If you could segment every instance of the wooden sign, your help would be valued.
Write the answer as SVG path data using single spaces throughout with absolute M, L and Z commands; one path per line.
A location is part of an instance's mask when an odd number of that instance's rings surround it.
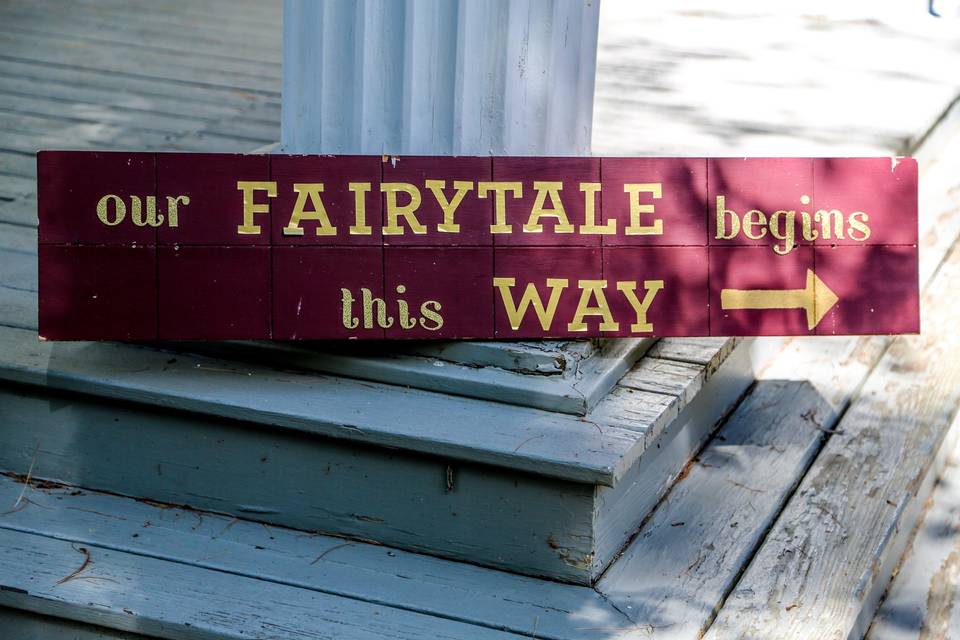
M 360 157 L 47 151 L 38 154 L 40 337 L 52 340 L 516 338 L 652 336 L 886 334 L 918 332 L 917 166 L 911 158 L 658 158 Z

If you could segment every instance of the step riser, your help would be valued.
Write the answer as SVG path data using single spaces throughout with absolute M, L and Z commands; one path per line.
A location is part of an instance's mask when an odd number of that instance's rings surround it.
M 767 344 L 762 341 L 746 340 L 739 344 L 695 397 L 664 430 L 657 440 L 657 444 L 629 470 L 615 487 L 598 489 L 596 547 L 593 571 L 594 578 L 599 577 L 673 484 L 688 462 L 702 446 L 721 418 L 731 410 L 754 381 L 758 362 L 770 356 L 759 349 Z
M 299 529 L 355 536 L 402 548 L 577 583 L 590 582 L 594 487 L 510 471 L 318 438 L 304 437 L 284 431 L 179 412 L 146 409 L 134 404 L 100 401 L 80 395 L 45 392 L 35 387 L 11 386 L 0 389 L 0 470 L 26 474 L 35 455 L 32 477 L 219 512 Z
M 132 403 L 105 402 L 92 397 L 14 385 L 0 390 L 0 470 L 26 474 L 33 461 L 33 477 L 218 512 L 267 523 L 368 539 L 392 546 L 578 584 L 589 584 L 602 572 L 642 520 L 697 449 L 724 409 L 736 400 L 753 379 L 749 343 L 744 343 L 728 358 L 697 397 L 661 435 L 662 449 L 652 448 L 614 489 L 560 480 L 498 468 L 342 442 L 184 412 L 155 410 Z M 664 480 L 654 484 L 641 481 L 651 473 Z

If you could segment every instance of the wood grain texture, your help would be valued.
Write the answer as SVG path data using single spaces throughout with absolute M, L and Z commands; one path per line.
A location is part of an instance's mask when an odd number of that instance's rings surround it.
M 147 636 L 139 634 L 114 630 L 53 617 L 40 615 L 6 607 L 0 607 L 0 626 L 9 637 L 19 640 L 47 640 L 51 638 L 57 638 L 73 640 L 150 640 Z
M 421 639 L 426 628 L 432 637 L 448 639 L 512 638 L 513 634 L 418 613 L 234 575 L 90 545 L 84 546 L 43 536 L 0 530 L 0 573 L 4 587 L 0 591 L 0 605 L 27 609 L 50 616 L 71 618 L 76 621 L 175 640 L 221 639 L 296 634 L 304 638 Z
M 264 426 L 87 399 L 80 396 L 17 388 L 0 392 L 0 468 L 27 472 L 36 453 L 34 476 L 100 490 L 139 496 L 307 531 L 321 531 L 518 572 L 588 584 L 594 545 L 594 486 L 487 466 L 439 455 L 417 454 L 313 437 Z M 624 505 L 623 509 L 639 509 L 644 505 Z
M 504 342 L 463 341 L 453 342 L 426 341 L 392 342 L 388 353 L 384 353 L 382 344 L 341 343 L 215 342 L 167 343 L 163 348 L 238 360 L 247 360 L 284 368 L 292 368 L 370 380 L 572 414 L 582 415 L 595 405 L 655 341 L 649 337 L 619 340 Z M 26 249 L 0 249 L 0 262 L 5 268 L 5 281 L 1 284 L 0 325 L 37 330 L 37 287 L 35 230 L 0 223 L 0 237 L 10 237 L 9 244 Z M 301 278 L 310 276 L 309 260 L 295 260 L 288 264 L 286 252 L 296 257 L 311 247 L 278 248 L 277 272 Z M 294 318 L 299 302 L 281 280 L 274 283 L 274 303 L 288 309 Z M 301 306 L 299 325 L 277 324 L 282 333 L 300 329 L 319 330 L 321 326 L 304 322 L 313 305 Z M 326 255 L 335 255 L 337 249 L 329 248 Z
M 960 572 L 957 567 L 960 562 L 960 471 L 957 458 L 958 450 L 954 448 L 943 474 L 936 486 L 923 515 L 923 521 L 914 535 L 866 636 L 867 640 L 955 640 L 960 632 Z M 950 430 L 959 430 L 955 424 Z
M 635 541 L 597 584 L 597 588 L 654 638 L 696 638 L 704 630 L 741 567 L 748 559 L 815 452 L 823 435 L 810 421 L 829 420 L 833 411 L 811 386 L 803 383 L 760 381 L 711 442 L 642 527 Z
M 943 461 L 943 443 L 960 401 L 960 364 L 942 360 L 936 368 L 928 365 L 935 353 L 952 352 L 960 347 L 954 327 L 960 314 L 960 305 L 949 290 L 960 274 L 960 255 L 954 250 L 925 294 L 925 330 L 921 336 L 895 339 L 838 425 L 840 431 L 829 440 L 721 610 L 706 637 L 711 640 L 723 638 L 808 637 L 812 631 L 822 637 L 860 637 L 864 634 Z
M 107 397 L 243 420 L 258 421 L 278 427 L 375 444 L 500 465 L 571 480 L 613 484 L 619 459 L 638 439 L 632 432 L 611 426 L 601 431 L 571 416 L 399 388 L 392 386 L 323 376 L 277 371 L 267 367 L 187 355 L 174 356 L 158 351 L 117 344 L 38 344 L 32 331 L 1 328 L 0 343 L 8 363 L 0 372 L 1 378 L 11 381 L 93 393 Z M 436 429 L 432 437 L 425 429 Z
M 422 613 L 527 634 L 536 626 L 536 637 L 569 640 L 605 639 L 609 627 L 630 626 L 630 621 L 591 589 L 535 579 L 360 542 L 301 532 L 213 514 L 62 487 L 31 487 L 26 490 L 27 506 L 0 517 L 0 528 L 59 539 L 83 546 L 92 545 L 261 580 L 268 585 L 279 584 Z M 0 477 L 0 503 L 13 505 L 23 488 L 18 481 Z

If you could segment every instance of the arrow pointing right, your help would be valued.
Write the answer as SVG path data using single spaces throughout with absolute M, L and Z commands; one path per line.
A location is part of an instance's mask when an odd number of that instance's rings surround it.
M 757 289 L 753 290 L 721 289 L 721 309 L 784 309 L 801 308 L 805 310 L 809 330 L 813 330 L 831 308 L 835 305 L 839 297 L 809 268 L 806 274 L 806 285 L 804 289 L 791 289 L 773 290 Z

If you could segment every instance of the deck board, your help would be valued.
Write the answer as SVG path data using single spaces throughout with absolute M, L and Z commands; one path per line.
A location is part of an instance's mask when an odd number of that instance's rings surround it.
M 495 620 L 505 630 L 527 635 L 537 625 L 537 638 L 601 640 L 607 635 L 604 629 L 630 626 L 630 621 L 592 589 L 540 580 L 355 541 L 273 527 L 219 515 L 139 502 L 126 498 L 90 492 L 75 492 L 71 487 L 29 487 L 25 495 L 30 502 L 20 510 L 0 516 L 0 529 L 7 529 L 171 561 L 298 588 L 488 626 Z M 0 476 L 0 505 L 13 505 L 23 489 L 21 482 Z
M 960 539 L 960 451 L 955 449 L 944 473 L 936 486 L 922 523 L 906 553 L 867 635 L 867 640 L 956 640 L 960 636 Z M 956 424 L 953 429 L 960 430 Z
M 68 617 L 76 621 L 173 639 L 233 639 L 273 636 L 323 640 L 413 640 L 428 636 L 445 640 L 504 640 L 521 637 L 515 634 L 433 616 L 229 574 L 92 545 L 84 546 L 40 535 L 0 530 L 0 573 L 3 577 L 0 605 L 24 609 L 56 617 Z M 83 572 L 75 574 L 88 557 L 90 561 Z
M 960 337 L 954 329 L 960 316 L 960 299 L 950 291 L 960 277 L 960 246 L 954 249 L 923 296 L 923 335 L 896 337 L 871 374 L 775 524 L 705 636 L 707 640 L 730 638 L 807 638 L 812 629 L 824 637 L 863 637 L 945 458 L 944 440 L 960 406 L 960 361 L 941 358 L 937 367 L 929 366 L 938 353 L 960 353 Z

